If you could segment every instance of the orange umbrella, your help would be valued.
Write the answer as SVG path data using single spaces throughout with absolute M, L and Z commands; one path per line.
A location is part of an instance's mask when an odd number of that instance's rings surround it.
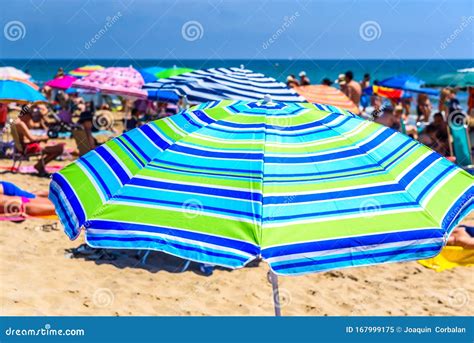
M 306 86 L 298 86 L 293 88 L 297 93 L 305 98 L 312 103 L 317 103 L 331 105 L 346 109 L 356 114 L 360 114 L 359 108 L 343 93 L 339 90 L 333 87 L 324 85 L 310 85 Z

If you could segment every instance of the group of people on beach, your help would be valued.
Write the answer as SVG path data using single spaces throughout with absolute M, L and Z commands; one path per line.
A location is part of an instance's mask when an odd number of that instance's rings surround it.
M 355 81 L 353 72 L 349 70 L 343 74 L 339 74 L 338 78 L 333 82 L 326 77 L 321 81 L 322 85 L 331 86 L 336 85 L 361 111 L 361 115 L 369 119 L 411 136 L 444 156 L 451 158 L 448 137 L 448 118 L 450 114 L 464 111 L 457 97 L 457 89 L 450 87 L 443 88 L 440 92 L 437 109 L 434 110 L 430 97 L 424 93 L 419 93 L 414 97 L 394 98 L 385 98 L 376 94 L 368 94 L 363 91 L 372 86 L 378 85 L 378 81 L 371 82 L 371 77 L 369 73 L 365 73 L 359 82 Z M 301 71 L 299 80 L 292 74 L 287 77 L 287 86 L 291 88 L 310 85 L 309 79 L 304 71 Z M 470 87 L 468 104 L 466 113 L 474 116 L 474 88 Z M 410 123 L 410 116 L 415 116 L 414 122 Z M 415 111 L 411 111 L 415 99 Z

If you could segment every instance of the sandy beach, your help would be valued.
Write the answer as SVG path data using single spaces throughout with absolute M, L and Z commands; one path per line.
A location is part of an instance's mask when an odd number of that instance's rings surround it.
M 69 250 L 83 244 L 83 237 L 71 242 L 64 234 L 59 224 L 57 230 L 44 231 L 40 225 L 55 222 L 50 220 L 32 219 L 20 223 L 2 222 L 0 233 L 0 296 L 1 302 L 0 315 L 78 315 L 85 316 L 96 315 L 129 316 L 157 315 L 162 316 L 185 315 L 240 315 L 273 316 L 272 289 L 267 280 L 268 267 L 264 261 L 258 266 L 231 271 L 217 268 L 211 277 L 201 275 L 192 264 L 190 270 L 180 273 L 176 272 L 184 261 L 159 253 L 153 253 L 144 266 L 132 255 L 110 261 L 96 261 L 71 257 Z M 283 315 L 329 316 L 400 315 L 474 315 L 474 269 L 467 267 L 456 268 L 439 273 L 424 267 L 416 262 L 408 262 L 365 267 L 294 277 L 280 277 L 280 289 Z M 44 178 L 7 173 L 2 175 L 2 179 L 16 183 L 20 187 L 35 191 L 48 189 L 49 180 Z M 10 160 L 0 160 L 0 167 L 10 166 Z M 465 222 L 474 225 L 474 216 L 470 216 Z M 64 165 L 68 162 L 54 162 L 53 165 Z M 29 160 L 26 165 L 35 163 Z

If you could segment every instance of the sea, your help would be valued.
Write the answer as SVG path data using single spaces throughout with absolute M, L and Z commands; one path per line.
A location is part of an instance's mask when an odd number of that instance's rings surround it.
M 432 59 L 403 60 L 399 59 L 381 60 L 374 59 L 366 60 L 333 59 L 329 60 L 289 59 L 283 60 L 256 60 L 236 59 L 224 60 L 202 59 L 198 60 L 188 59 L 173 60 L 169 59 L 98 59 L 94 60 L 88 59 L 0 59 L 0 65 L 16 67 L 32 75 L 33 79 L 39 83 L 50 80 L 61 66 L 66 72 L 81 66 L 89 64 L 98 64 L 105 67 L 116 66 L 132 66 L 137 69 L 155 66 L 168 68 L 173 66 L 199 69 L 217 67 L 238 67 L 243 66 L 248 69 L 265 74 L 283 82 L 289 74 L 298 75 L 301 71 L 305 71 L 312 83 L 320 83 L 325 77 L 335 81 L 340 73 L 344 73 L 349 70 L 353 72 L 356 80 L 361 80 L 365 73 L 370 73 L 372 81 L 381 80 L 399 74 L 411 74 L 425 81 L 427 85 L 435 82 L 436 78 L 444 74 L 453 73 L 460 69 L 474 67 L 474 59 L 456 60 L 452 59 L 448 60 Z M 457 95 L 461 101 L 466 100 L 467 96 L 465 92 L 461 92 Z

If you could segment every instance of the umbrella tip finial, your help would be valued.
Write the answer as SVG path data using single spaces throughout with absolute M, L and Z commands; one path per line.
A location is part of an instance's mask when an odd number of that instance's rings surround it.
M 263 101 L 265 102 L 263 103 L 271 103 L 272 101 L 271 95 L 267 94 L 265 94 L 264 97 Z

